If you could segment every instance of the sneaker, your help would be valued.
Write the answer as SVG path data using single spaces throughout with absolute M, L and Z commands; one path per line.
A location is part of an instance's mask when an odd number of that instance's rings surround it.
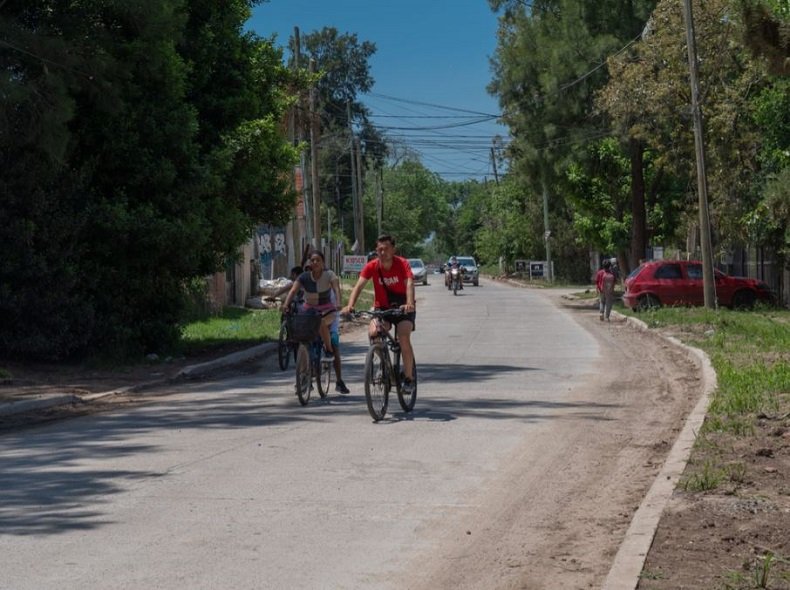
M 602 314 L 601 313 L 599 317 L 600 321 L 604 321 L 604 315 Z
M 408 395 L 412 395 L 415 389 L 415 383 L 411 379 L 405 378 L 403 382 L 403 386 L 402 387 L 404 394 Z
M 342 380 L 337 380 L 336 384 L 335 391 L 342 394 L 349 394 L 350 392 L 346 385 L 345 384 Z

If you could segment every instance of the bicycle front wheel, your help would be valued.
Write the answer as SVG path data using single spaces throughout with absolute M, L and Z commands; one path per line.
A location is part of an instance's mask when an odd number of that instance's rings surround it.
M 398 390 L 398 398 L 401 408 L 406 412 L 412 411 L 415 405 L 417 397 L 418 376 L 416 363 L 415 361 L 413 368 L 413 383 L 410 394 L 404 391 L 404 384 L 402 383 Z
M 383 344 L 379 343 L 371 346 L 368 351 L 365 364 L 365 394 L 368 410 L 374 421 L 380 421 L 386 416 L 390 386 L 390 377 L 388 373 L 388 364 L 384 356 L 388 354 Z
M 312 373 L 310 355 L 306 345 L 300 344 L 298 348 L 296 363 L 296 394 L 301 405 L 307 405 L 310 395 Z
M 282 321 L 280 327 L 278 339 L 278 346 L 277 350 L 278 356 L 278 363 L 281 370 L 283 371 L 287 370 L 290 359 L 290 351 L 291 347 L 288 342 L 288 336 L 287 325 L 285 321 Z
M 320 375 L 318 389 L 320 395 L 323 399 L 327 396 L 330 390 L 333 379 L 334 371 L 334 367 L 333 360 L 322 358 L 319 363 L 320 365 Z

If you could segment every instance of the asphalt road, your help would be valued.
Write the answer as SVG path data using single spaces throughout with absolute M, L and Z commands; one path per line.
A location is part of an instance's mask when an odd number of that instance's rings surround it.
M 362 334 L 343 342 L 345 380 L 353 393 L 299 405 L 293 392 L 293 370 L 279 372 L 274 358 L 258 363 L 253 371 L 207 382 L 180 385 L 150 404 L 46 425 L 0 436 L 0 589 L 168 588 L 403 588 L 432 583 L 460 557 L 451 546 L 478 535 L 481 515 L 502 514 L 500 487 L 519 481 L 536 489 L 561 490 L 568 480 L 568 446 L 572 433 L 603 420 L 612 407 L 592 394 L 589 385 L 599 372 L 602 355 L 599 339 L 537 291 L 511 288 L 487 281 L 452 296 L 434 274 L 428 287 L 418 286 L 417 331 L 414 336 L 420 379 L 416 411 L 405 415 L 392 398 L 388 420 L 373 424 L 366 410 L 361 379 L 366 343 Z M 538 499 L 554 511 L 549 495 Z

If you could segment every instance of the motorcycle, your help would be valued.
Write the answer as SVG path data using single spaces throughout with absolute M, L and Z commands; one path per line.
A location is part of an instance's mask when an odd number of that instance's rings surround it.
M 463 289 L 462 277 L 464 270 L 462 267 L 453 267 L 449 269 L 450 276 L 449 278 L 448 289 L 452 289 L 454 295 L 458 295 L 457 294 L 458 289 Z

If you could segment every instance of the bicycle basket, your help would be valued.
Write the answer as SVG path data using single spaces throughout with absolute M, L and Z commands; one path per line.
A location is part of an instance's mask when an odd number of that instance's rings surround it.
M 311 342 L 317 338 L 319 332 L 319 328 L 322 320 L 321 316 L 317 314 L 298 314 L 289 316 L 287 322 L 288 340 L 294 342 Z

